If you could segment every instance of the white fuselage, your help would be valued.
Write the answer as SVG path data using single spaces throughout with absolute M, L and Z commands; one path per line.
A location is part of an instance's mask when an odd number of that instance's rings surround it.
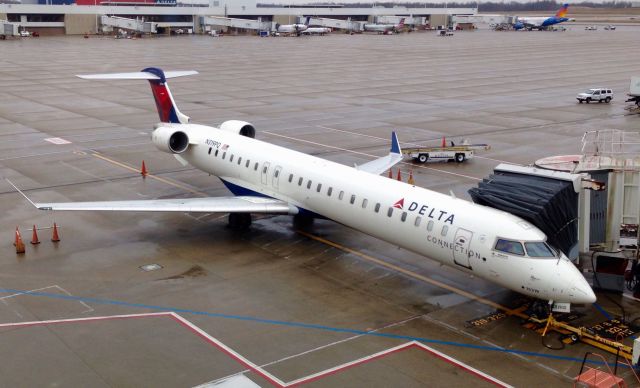
M 326 160 L 215 128 L 193 124 L 159 124 L 179 128 L 189 136 L 190 144 L 187 150 L 178 156 L 197 168 L 220 177 L 236 195 L 240 189 L 285 201 L 298 207 L 301 212 L 310 212 L 322 216 L 463 271 L 497 283 L 512 290 L 538 298 L 557 302 L 588 303 L 595 301 L 595 296 L 583 276 L 564 255 L 539 258 L 506 254 L 493 249 L 498 238 L 524 242 L 544 241 L 546 237 L 541 231 L 519 218 L 507 213 L 483 206 Z
M 364 31 L 383 32 L 390 31 L 396 28 L 396 25 L 390 24 L 365 24 L 364 27 Z
M 308 26 L 304 24 L 292 24 L 288 25 L 281 25 L 277 28 L 277 32 L 280 33 L 300 33 L 306 30 L 307 30 Z
M 302 33 L 310 35 L 311 34 L 316 34 L 323 35 L 331 32 L 331 29 L 326 27 L 309 27 Z

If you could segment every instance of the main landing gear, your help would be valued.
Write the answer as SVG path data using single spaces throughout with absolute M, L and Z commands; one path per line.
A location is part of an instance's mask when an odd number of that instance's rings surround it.
M 252 218 L 250 213 L 230 213 L 228 219 L 228 225 L 232 230 L 239 231 L 244 231 L 246 230 L 251 226 Z

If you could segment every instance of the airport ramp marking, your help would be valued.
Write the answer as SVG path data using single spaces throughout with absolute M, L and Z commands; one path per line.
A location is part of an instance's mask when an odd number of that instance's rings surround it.
M 16 293 L 6 296 L 0 297 L 0 301 L 6 304 L 6 299 L 7 299 L 19 296 L 29 295 L 30 293 L 37 292 L 53 288 L 55 288 L 66 294 L 68 296 L 74 296 L 62 287 L 58 285 L 52 285 L 36 289 L 28 290 L 24 292 Z M 77 301 L 82 305 L 88 309 L 80 313 L 85 313 L 94 311 L 94 309 L 88 305 L 88 304 L 81 300 Z
M 299 142 L 306 143 L 323 147 L 337 150 L 355 154 L 373 158 L 379 158 L 380 156 L 357 151 L 335 146 L 320 143 L 288 136 L 268 131 L 262 131 L 262 133 L 278 137 L 280 137 L 292 140 Z M 410 165 L 415 168 L 419 168 L 438 172 L 446 174 L 453 175 L 465 178 L 472 180 L 479 181 L 483 179 L 471 176 L 438 169 L 430 167 L 419 165 L 414 165 L 413 163 L 405 162 L 399 162 L 405 165 Z
M 507 314 L 526 319 L 530 317 L 520 311 L 514 310 L 490 300 L 434 279 L 432 279 L 401 267 L 387 262 L 356 250 L 312 234 L 300 230 L 296 230 L 297 233 L 314 240 L 338 249 L 344 252 L 352 254 L 368 261 L 387 268 L 413 278 L 439 287 L 484 304 L 505 311 Z
M 184 190 L 203 197 L 208 197 L 209 195 L 205 193 L 191 188 L 187 186 L 169 179 L 160 177 L 151 173 L 147 173 L 147 177 L 167 184 Z M 97 152 L 93 152 L 91 155 L 97 158 L 105 161 L 120 167 L 124 168 L 133 172 L 140 173 L 139 169 L 124 163 L 115 160 L 107 157 Z
M 316 127 L 333 131 L 345 133 L 354 135 L 360 137 L 367 137 L 383 141 L 389 141 L 389 139 L 387 138 L 359 133 L 354 131 L 350 131 L 329 127 L 321 125 L 317 125 Z M 492 158 L 481 156 L 474 154 L 474 158 L 483 159 L 497 162 L 510 164 L 521 165 L 521 164 Z M 411 145 L 417 147 L 425 147 L 425 145 L 411 142 L 401 141 L 400 144 Z M 458 135 L 453 137 L 459 137 Z M 411 164 L 410 162 L 405 164 Z M 433 141 L 438 141 L 437 139 Z
M 147 313 L 90 317 L 7 323 L 1 323 L 0 328 L 12 328 L 42 326 L 58 324 L 94 322 L 100 321 L 129 319 L 153 317 L 169 317 L 198 336 L 206 342 L 214 346 L 229 356 L 237 362 L 263 378 L 273 385 L 282 388 L 306 384 L 360 365 L 406 350 L 416 348 L 436 357 L 494 385 L 501 387 L 513 387 L 508 384 L 463 362 L 419 342 L 414 340 L 332 367 L 298 379 L 287 382 L 283 381 L 254 363 L 239 353 L 182 316 L 174 312 L 157 312 L 153 313 Z

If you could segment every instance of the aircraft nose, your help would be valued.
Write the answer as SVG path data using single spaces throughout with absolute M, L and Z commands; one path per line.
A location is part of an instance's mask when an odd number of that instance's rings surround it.
M 572 263 L 567 260 L 567 264 L 570 266 L 573 273 L 573 278 L 571 282 L 570 281 L 569 293 L 572 303 L 581 304 L 588 304 L 595 303 L 597 299 L 595 294 L 590 286 L 582 274 Z

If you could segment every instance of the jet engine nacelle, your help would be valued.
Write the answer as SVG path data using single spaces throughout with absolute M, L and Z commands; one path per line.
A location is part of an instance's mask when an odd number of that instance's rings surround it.
M 171 127 L 159 127 L 152 132 L 152 141 L 157 148 L 167 153 L 178 154 L 185 152 L 189 145 L 189 137 L 185 132 Z
M 236 120 L 229 120 L 222 123 L 220 127 L 221 130 L 238 134 L 242 136 L 250 137 L 251 138 L 255 138 L 255 131 L 256 133 L 255 127 L 251 124 L 247 122 Z

